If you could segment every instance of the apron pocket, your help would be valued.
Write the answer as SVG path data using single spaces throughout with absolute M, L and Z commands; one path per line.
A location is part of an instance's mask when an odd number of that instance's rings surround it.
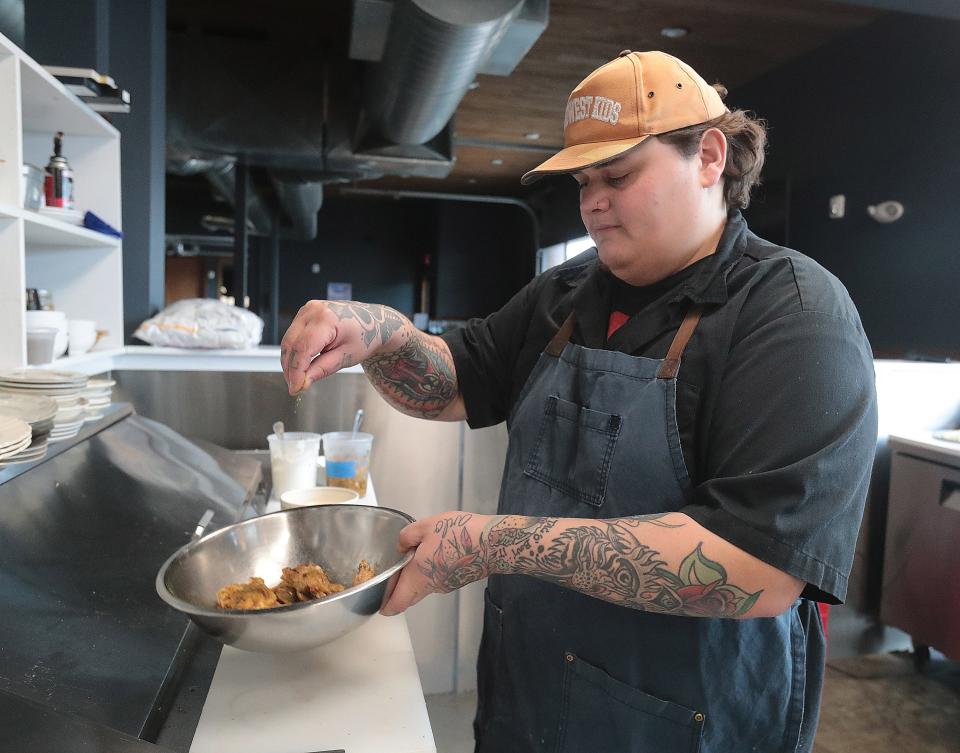
M 662 700 L 621 682 L 569 652 L 565 655 L 566 665 L 563 684 L 563 706 L 556 753 L 581 753 L 585 751 L 602 751 L 608 753 L 695 753 L 699 751 L 704 721 L 703 715 L 674 703 Z
M 538 438 L 524 470 L 525 474 L 581 502 L 598 508 L 603 504 L 611 460 L 622 423 L 620 416 L 590 409 L 552 395 L 547 398 Z

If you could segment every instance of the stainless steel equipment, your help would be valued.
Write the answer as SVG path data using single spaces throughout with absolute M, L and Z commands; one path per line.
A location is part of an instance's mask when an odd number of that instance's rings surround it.
M 960 660 L 960 551 L 957 544 L 960 539 L 960 453 L 936 447 L 932 442 L 923 443 L 892 435 L 890 442 L 892 453 L 889 502 L 883 568 L 883 583 L 880 616 L 882 622 L 899 628 L 910 634 L 921 658 L 928 653 L 925 647 L 935 647 L 951 659 Z
M 400 530 L 414 520 L 407 514 L 391 509 L 358 505 L 326 505 L 282 511 L 237 523 L 208 535 L 179 549 L 163 564 L 156 578 L 157 593 L 170 605 L 188 615 L 200 628 L 224 643 L 249 651 L 282 652 L 305 650 L 325 644 L 353 630 L 377 612 L 403 566 L 412 559 L 412 552 L 400 553 L 396 547 Z M 243 582 L 254 576 L 263 578 L 268 585 L 278 584 L 283 567 L 309 562 L 320 564 L 334 581 L 350 584 L 360 559 L 367 559 L 377 574 L 367 582 L 321 600 L 299 603 L 267 610 L 226 610 L 215 607 L 217 590 L 228 584 Z
M 190 621 L 157 598 L 154 583 L 157 570 L 170 553 L 187 541 L 207 509 L 214 511 L 213 528 L 239 519 L 259 479 L 259 463 L 239 456 L 226 465 L 167 427 L 132 414 L 129 405 L 114 405 L 100 421 L 86 424 L 77 437 L 52 446 L 41 461 L 12 465 L 0 471 L 0 674 L 0 690 L 63 715 L 78 717 L 148 741 L 167 739 L 172 725 L 185 725 L 174 733 L 189 743 L 202 703 L 202 693 L 213 672 L 220 647 L 197 630 L 187 630 Z M 65 750 L 56 744 L 7 747 L 10 730 L 0 709 L 0 750 Z M 79 737 L 73 749 L 87 749 Z M 0 707 L 7 707 L 7 696 L 0 696 Z
M 3 731 L 0 750 L 18 753 L 22 751 L 96 751 L 100 753 L 173 753 L 170 749 L 153 744 L 71 714 L 60 713 L 43 705 L 0 690 L 0 727 Z

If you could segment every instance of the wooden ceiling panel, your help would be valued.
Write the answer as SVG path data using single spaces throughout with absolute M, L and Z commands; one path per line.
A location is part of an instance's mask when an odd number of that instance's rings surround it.
M 351 187 L 373 188 L 393 191 L 406 190 L 453 193 L 516 195 L 521 192 L 520 177 L 526 172 L 535 167 L 549 155 L 525 150 L 494 149 L 464 146 L 457 146 L 454 170 L 445 179 L 387 177 L 374 181 L 350 184 Z M 499 160 L 502 164 L 494 164 L 493 160 Z
M 592 70 L 615 57 L 622 49 L 659 49 L 681 57 L 711 82 L 720 82 L 731 89 L 875 19 L 881 11 L 824 0 L 650 0 L 625 2 L 621 0 L 551 0 L 549 26 L 510 77 L 478 76 L 479 87 L 466 95 L 457 111 L 456 134 L 461 137 L 522 144 L 525 133 L 540 133 L 542 143 L 562 144 L 562 119 L 568 93 Z M 685 38 L 671 40 L 660 34 L 661 28 L 677 25 L 691 30 Z

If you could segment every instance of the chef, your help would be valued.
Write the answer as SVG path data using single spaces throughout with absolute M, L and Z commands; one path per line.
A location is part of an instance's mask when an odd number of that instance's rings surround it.
M 398 410 L 423 418 L 466 421 L 475 428 L 507 421 L 509 441 L 497 516 L 452 511 L 416 522 L 401 532 L 400 546 L 416 552 L 382 611 L 396 615 L 426 596 L 486 578 L 484 629 L 478 664 L 477 750 L 486 752 L 591 751 L 803 753 L 812 750 L 823 676 L 826 641 L 817 602 L 839 604 L 845 595 L 878 432 L 871 349 L 854 306 L 841 283 L 812 259 L 754 236 L 741 214 L 759 177 L 765 148 L 764 124 L 743 111 L 726 108 L 723 87 L 709 85 L 684 62 L 661 52 L 626 52 L 588 75 L 567 100 L 563 150 L 523 177 L 524 183 L 549 175 L 571 176 L 579 185 L 581 218 L 597 247 L 537 277 L 494 314 L 438 338 L 424 334 L 392 308 L 365 303 L 308 301 L 282 340 L 282 365 L 291 394 L 353 363 L 361 363 L 373 386 Z

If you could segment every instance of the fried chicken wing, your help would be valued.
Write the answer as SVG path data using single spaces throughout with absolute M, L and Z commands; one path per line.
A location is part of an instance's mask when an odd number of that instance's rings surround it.
M 281 605 L 274 591 L 267 587 L 262 578 L 252 577 L 247 584 L 230 584 L 220 589 L 217 594 L 217 606 L 226 609 L 266 609 Z
M 246 584 L 230 584 L 220 589 L 217 594 L 217 606 L 226 609 L 265 609 L 318 599 L 343 591 L 347 587 L 331 580 L 322 567 L 314 563 L 302 563 L 293 568 L 283 568 L 281 582 L 273 588 L 267 587 L 262 578 L 254 577 Z M 372 578 L 376 573 L 367 560 L 361 560 L 351 586 L 356 586 Z
M 299 601 L 298 594 L 294 588 L 281 582 L 281 583 L 274 587 L 273 590 L 280 604 L 285 605 L 296 603 Z
M 352 586 L 356 586 L 372 578 L 375 574 L 374 570 L 367 560 L 360 560 L 357 573 L 353 580 Z
M 331 594 L 344 590 L 344 586 L 331 581 L 321 566 L 311 563 L 303 563 L 294 568 L 284 568 L 281 578 L 282 582 L 295 590 L 301 601 L 317 598 L 322 598 Z

